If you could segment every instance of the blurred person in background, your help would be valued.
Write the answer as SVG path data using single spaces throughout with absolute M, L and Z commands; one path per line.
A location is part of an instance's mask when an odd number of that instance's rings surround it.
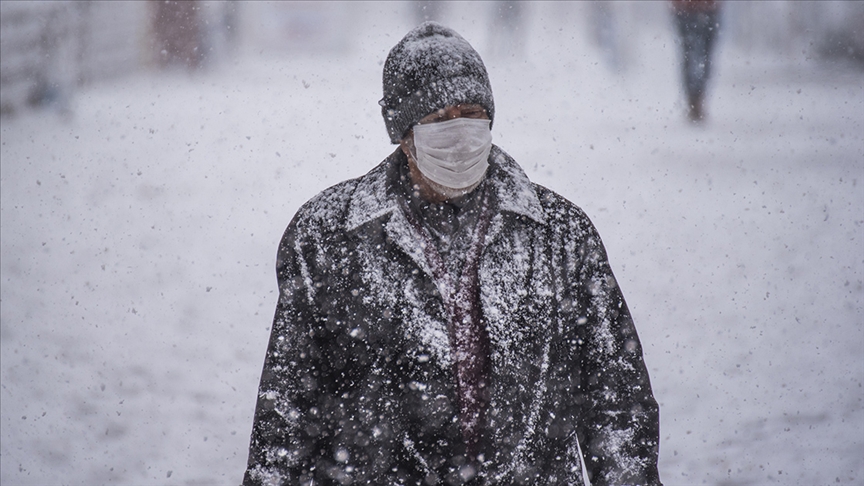
M 719 27 L 720 2 L 716 0 L 671 0 L 681 47 L 681 57 L 683 81 L 687 102 L 689 119 L 695 123 L 700 123 L 705 119 L 704 101 L 706 88 L 711 72 L 711 61 L 713 50 Z
M 433 21 L 414 28 L 391 50 L 384 65 L 381 109 L 390 142 L 399 146 L 367 175 L 332 186 L 302 206 L 286 229 L 277 254 L 279 296 L 259 388 L 244 485 L 314 484 L 507 485 L 660 485 L 657 467 L 659 440 L 658 406 L 653 396 L 637 333 L 598 233 L 583 211 L 563 197 L 530 181 L 519 165 L 491 140 L 495 108 L 488 73 L 478 53 L 458 33 Z
M 444 3 L 436 0 L 421 0 L 410 2 L 413 8 L 413 12 L 415 20 L 418 24 L 427 21 L 439 21 L 444 13 Z
M 488 7 L 491 11 L 491 17 L 489 23 L 489 37 L 490 53 L 495 59 L 504 60 L 512 58 L 521 58 L 524 49 L 525 35 L 525 22 L 526 10 L 522 1 L 514 0 L 501 0 L 490 3 Z
M 608 68 L 613 72 L 619 72 L 623 66 L 621 60 L 621 49 L 619 45 L 617 22 L 613 4 L 607 1 L 593 1 L 589 3 L 590 9 L 591 27 L 592 37 L 601 51 Z
M 72 30 L 77 12 L 73 4 L 57 2 L 44 2 L 37 7 L 39 22 L 38 50 L 39 54 L 32 66 L 29 76 L 32 84 L 27 96 L 28 104 L 35 107 L 44 107 L 55 110 L 62 116 L 68 119 L 74 114 L 72 101 L 76 86 L 76 72 L 74 61 L 76 45 L 72 36 Z
M 201 67 L 205 59 L 204 32 L 201 21 L 200 2 L 191 0 L 158 0 L 153 2 L 154 27 L 159 66 L 166 67 L 181 66 L 193 70 Z

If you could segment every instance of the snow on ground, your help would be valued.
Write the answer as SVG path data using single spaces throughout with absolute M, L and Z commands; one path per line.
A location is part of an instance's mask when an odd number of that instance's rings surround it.
M 200 74 L 139 75 L 79 92 L 72 120 L 41 112 L 4 120 L 0 129 L 0 282 L 0 481 L 5 485 L 76 484 L 238 484 L 244 468 L 256 389 L 276 297 L 274 259 L 279 236 L 300 204 L 325 187 L 368 170 L 391 152 L 378 108 L 381 61 L 410 24 L 361 39 L 353 56 L 277 58 L 247 55 Z M 497 102 L 494 140 L 518 160 L 532 178 L 581 205 L 597 224 L 639 329 L 661 413 L 661 477 L 667 485 L 863 484 L 864 470 L 864 75 L 850 67 L 769 59 L 722 44 L 704 128 L 684 122 L 671 30 L 639 31 L 622 74 L 612 74 L 583 34 L 540 25 L 521 58 L 485 55 L 482 30 L 463 20 L 454 24 L 486 57 Z

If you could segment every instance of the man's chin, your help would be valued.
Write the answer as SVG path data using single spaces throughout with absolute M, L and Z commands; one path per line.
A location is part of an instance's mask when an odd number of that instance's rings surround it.
M 458 198 L 470 193 L 479 186 L 483 179 L 467 187 L 457 189 L 444 186 L 424 177 L 428 186 L 434 193 L 445 201 L 446 201 Z

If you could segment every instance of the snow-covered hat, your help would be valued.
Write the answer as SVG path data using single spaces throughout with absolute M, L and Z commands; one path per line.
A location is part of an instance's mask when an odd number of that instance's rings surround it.
M 409 129 L 421 119 L 436 110 L 452 105 L 469 103 L 481 105 L 485 108 L 490 119 L 494 119 L 494 104 L 491 87 L 486 69 L 479 55 L 466 40 L 454 31 L 438 23 L 429 21 L 422 24 L 410 31 L 390 52 L 385 63 L 383 73 L 383 98 L 380 103 L 386 127 L 392 143 L 397 144 Z

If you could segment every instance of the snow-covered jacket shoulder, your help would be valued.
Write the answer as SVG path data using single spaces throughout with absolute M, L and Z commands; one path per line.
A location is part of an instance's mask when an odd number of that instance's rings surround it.
M 262 375 L 244 484 L 583 484 L 586 477 L 594 486 L 618 484 L 657 485 L 658 413 L 636 331 L 596 230 L 581 209 L 548 189 L 530 182 L 516 162 L 497 147 L 493 147 L 487 181 L 495 205 L 478 268 L 482 320 L 489 335 L 491 367 L 484 462 L 478 471 L 465 464 L 445 307 L 414 228 L 400 209 L 392 187 L 405 156 L 398 150 L 367 174 L 326 190 L 302 206 L 285 232 L 276 258 L 280 294 Z

